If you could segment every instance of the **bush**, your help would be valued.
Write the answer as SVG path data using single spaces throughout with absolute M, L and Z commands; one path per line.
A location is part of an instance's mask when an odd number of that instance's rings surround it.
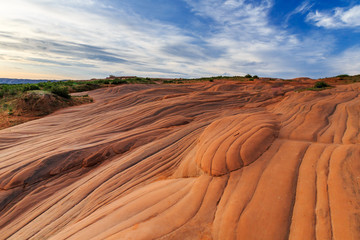
M 80 92 L 93 90 L 101 87 L 100 86 L 99 84 L 91 83 L 88 83 L 84 84 L 74 85 L 72 88 L 72 92 Z
M 351 77 L 347 74 L 342 74 L 335 77 L 339 77 L 342 78 L 345 77 Z
M 8 109 L 8 115 L 13 115 L 14 113 L 13 114 L 13 109 L 14 108 L 10 107 Z
M 76 84 L 76 82 L 72 80 L 67 80 L 69 81 L 58 81 L 57 83 L 61 85 L 70 86 L 72 86 Z
M 249 74 L 245 75 L 245 78 L 251 78 L 253 77 Z
M 69 99 L 72 97 L 69 94 L 68 88 L 66 87 L 57 86 L 53 86 L 51 89 L 51 92 L 61 97 Z
M 15 95 L 17 94 L 17 91 L 14 89 L 9 89 L 9 94 L 14 96 Z
M 319 81 L 315 83 L 314 88 L 325 88 L 330 87 L 330 85 L 323 81 Z
M 176 82 L 172 80 L 171 80 L 164 80 L 163 83 L 166 84 L 171 84 Z
M 37 84 L 39 87 L 47 89 L 50 89 L 51 87 L 52 82 L 48 82 L 50 81 L 46 82 L 41 82 Z
M 26 84 L 28 85 L 24 85 L 22 89 L 23 92 L 34 90 L 40 90 L 39 86 L 34 84 Z
M 254 75 L 253 77 L 254 79 L 258 79 L 260 78 L 256 75 Z
M 1 99 L 4 95 L 6 93 L 2 90 L 0 90 L 0 97 Z
M 127 82 L 127 81 L 119 79 L 114 79 L 112 82 L 112 84 L 116 84 L 114 85 L 121 84 L 126 84 Z

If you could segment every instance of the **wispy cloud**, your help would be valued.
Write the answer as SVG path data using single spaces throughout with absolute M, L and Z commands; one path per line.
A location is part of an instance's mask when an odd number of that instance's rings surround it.
M 356 5 L 348 9 L 344 8 L 336 8 L 331 11 L 317 11 L 309 13 L 306 20 L 314 24 L 319 27 L 330 28 L 354 28 L 360 26 L 360 5 Z
M 284 23 L 284 25 L 287 25 L 292 16 L 299 14 L 303 15 L 309 12 L 310 10 L 314 5 L 315 4 L 308 0 L 307 0 L 303 2 L 292 11 L 286 15 Z
M 328 70 L 329 66 L 326 62 L 331 56 L 329 49 L 333 49 L 334 41 L 331 36 L 313 33 L 301 36 L 289 31 L 281 26 L 274 26 L 269 16 L 273 6 L 273 0 L 246 1 L 242 0 L 184 0 L 194 21 L 189 28 L 141 15 L 133 8 L 123 7 L 119 2 L 94 0 L 14 0 L 0 2 L 0 47 L 1 51 L 0 64 L 0 71 L 22 72 L 42 76 L 51 75 L 66 78 L 82 78 L 101 77 L 111 74 L 168 77 L 192 77 L 224 74 L 239 75 L 249 73 L 264 76 L 294 77 L 306 74 L 312 77 L 321 76 Z M 288 15 L 306 14 L 314 5 L 309 1 L 305 1 Z M 342 21 L 355 23 L 356 7 L 342 12 Z
M 314 5 L 314 3 L 312 3 L 309 1 L 305 1 L 297 7 L 292 13 L 292 14 L 296 14 L 300 13 L 303 14 L 307 13 Z
M 328 53 L 328 49 L 333 45 L 332 39 L 318 34 L 312 34 L 308 36 L 299 36 L 291 33 L 279 27 L 272 25 L 269 18 L 269 12 L 273 6 L 271 1 L 261 1 L 256 4 L 241 0 L 213 1 L 198 0 L 194 1 L 188 1 L 194 12 L 204 17 L 212 18 L 215 22 L 217 27 L 212 35 L 207 38 L 207 41 L 210 45 L 219 47 L 224 50 L 222 57 L 211 62 L 212 69 L 232 73 L 257 73 L 261 75 L 289 77 L 301 76 L 305 72 L 312 76 L 321 76 L 325 69 L 324 63 Z M 298 12 L 305 11 L 313 5 L 308 2 L 306 2 L 297 8 Z M 315 49 L 314 47 L 320 41 L 324 43 Z M 319 67 L 313 68 L 314 63 Z
M 11 37 L 11 42 L 4 41 L 0 42 L 0 47 L 4 48 L 8 50 L 31 52 L 44 56 L 45 53 L 48 54 L 58 55 L 81 59 L 97 60 L 106 62 L 117 63 L 123 63 L 128 61 L 121 58 L 117 55 L 107 51 L 105 48 L 71 42 L 60 41 L 60 42 L 53 40 L 42 40 L 26 38 L 19 38 Z
M 159 68 L 158 64 L 171 66 L 171 62 L 176 60 L 177 56 L 165 56 L 164 50 L 168 46 L 187 45 L 191 46 L 192 39 L 175 27 L 158 22 L 145 19 L 135 13 L 113 8 L 97 1 L 41 1 L 37 0 L 27 1 L 16 0 L 6 3 L 0 3 L 0 18 L 4 24 L 0 29 L 3 33 L 0 37 L 0 45 L 7 50 L 8 60 L 11 56 L 18 59 L 23 57 L 37 59 L 49 63 L 56 59 L 60 59 L 65 62 L 81 61 L 86 66 L 97 66 L 98 76 L 117 71 L 121 69 L 129 73 L 142 74 L 135 66 L 147 65 L 147 69 L 155 68 L 155 72 L 150 74 L 163 74 L 160 72 L 156 72 Z

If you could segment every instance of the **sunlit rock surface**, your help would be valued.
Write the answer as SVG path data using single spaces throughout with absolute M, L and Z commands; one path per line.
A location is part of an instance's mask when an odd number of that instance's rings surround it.
M 345 85 L 319 92 L 293 92 L 290 86 L 272 87 L 265 84 L 218 83 L 179 85 L 129 85 L 92 91 L 88 94 L 94 98 L 94 103 L 61 110 L 47 117 L 0 131 L 0 239 L 248 239 L 360 239 L 360 84 Z

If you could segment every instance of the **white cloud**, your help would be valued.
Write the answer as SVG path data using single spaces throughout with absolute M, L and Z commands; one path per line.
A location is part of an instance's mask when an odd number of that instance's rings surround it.
M 213 70 L 220 72 L 228 72 L 232 74 L 243 74 L 250 73 L 265 76 L 293 77 L 304 76 L 305 72 L 311 77 L 321 76 L 324 71 L 324 62 L 327 56 L 328 50 L 333 46 L 333 40 L 327 36 L 315 34 L 311 34 L 307 36 L 300 36 L 290 33 L 285 30 L 271 24 L 269 17 L 269 12 L 273 6 L 271 1 L 263 1 L 257 4 L 250 4 L 246 1 L 238 0 L 225 1 L 187 0 L 194 11 L 201 16 L 213 19 L 218 27 L 213 35 L 208 37 L 207 41 L 210 45 L 219 47 L 226 50 L 220 59 L 215 60 L 211 62 Z M 311 4 L 307 3 L 300 6 L 296 10 L 300 12 L 310 8 Z M 319 65 L 315 69 L 313 65 Z M 318 42 L 324 43 L 319 46 Z
M 309 1 L 305 1 L 297 7 L 292 13 L 294 14 L 298 14 L 299 13 L 303 14 L 309 11 L 314 5 L 314 4 Z
M 74 67 L 55 66 L 57 61 L 73 65 L 78 62 L 94 66 L 91 70 L 78 67 L 78 71 L 89 72 L 98 72 L 97 76 L 104 76 L 104 73 L 110 73 L 118 71 L 141 75 L 145 72 L 149 75 L 163 75 L 175 70 L 169 70 L 178 61 L 178 57 L 165 56 L 162 49 L 169 45 L 184 45 L 191 46 L 192 39 L 175 27 L 159 22 L 147 20 L 133 13 L 105 6 L 101 2 L 91 1 L 67 1 L 13 0 L 0 2 L 0 19 L 1 23 L 0 30 L 0 46 L 9 48 L 6 60 L 22 66 L 26 63 L 41 66 L 33 59 L 42 59 L 42 64 L 49 68 L 55 67 L 68 77 L 72 77 Z M 116 62 L 116 59 L 126 59 L 123 63 Z M 85 77 L 95 77 L 84 73 Z M 115 62 L 110 61 L 113 58 Z
M 351 8 L 346 10 L 345 8 L 336 8 L 330 12 L 318 11 L 313 12 L 308 14 L 307 19 L 307 21 L 312 22 L 317 26 L 319 27 L 330 28 L 350 28 L 359 27 L 360 25 L 360 5 L 356 5 Z
M 292 16 L 296 15 L 297 14 L 305 14 L 310 11 L 310 10 L 314 5 L 314 3 L 312 3 L 308 0 L 307 0 L 303 2 L 297 7 L 292 11 L 286 15 L 284 23 L 285 26 L 287 26 L 288 22 Z
M 95 0 L 61 0 L 57 1 L 45 0 L 13 0 L 0 2 L 0 46 L 1 51 L 0 65 L 7 66 L 12 72 L 21 71 L 41 76 L 48 75 L 75 78 L 103 77 L 109 74 L 119 73 L 125 75 L 177 77 L 196 77 L 221 74 L 226 72 L 231 75 L 254 74 L 265 76 L 292 77 L 303 76 L 305 71 L 311 77 L 322 76 L 327 69 L 325 62 L 333 43 L 333 39 L 323 35 L 313 35 L 299 36 L 273 25 L 268 17 L 274 3 L 269 0 L 253 2 L 242 0 L 185 0 L 196 16 L 210 25 L 208 31 L 204 32 L 182 28 L 137 14 L 136 9 L 132 10 L 105 5 L 105 1 Z M 303 13 L 309 9 L 311 4 L 305 2 L 293 11 Z M 343 15 L 348 22 L 355 21 L 350 11 Z
M 339 55 L 333 57 L 329 59 L 329 69 L 331 69 L 330 75 L 328 76 L 333 76 L 341 74 L 345 74 L 354 75 L 359 74 L 360 64 L 360 47 L 359 45 L 348 49 L 343 52 Z

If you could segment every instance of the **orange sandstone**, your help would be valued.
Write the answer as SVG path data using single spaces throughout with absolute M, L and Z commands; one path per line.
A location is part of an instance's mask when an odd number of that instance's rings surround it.
M 205 84 L 173 85 L 126 85 L 108 89 L 99 89 L 88 93 L 95 99 L 94 103 L 61 110 L 46 117 L 0 131 L 0 239 L 360 239 L 360 84 L 345 85 L 319 92 L 293 92 L 291 85 L 278 86 L 276 92 L 269 86 L 256 83 L 246 85 L 234 83 L 216 82 Z

